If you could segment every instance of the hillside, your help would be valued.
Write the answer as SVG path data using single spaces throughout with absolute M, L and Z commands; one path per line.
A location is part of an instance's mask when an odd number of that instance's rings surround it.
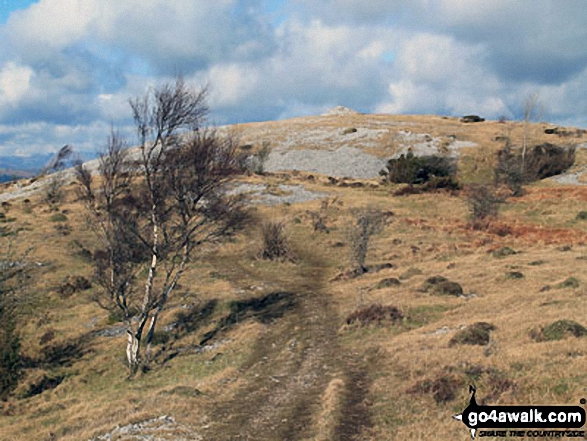
M 82 251 L 94 242 L 69 172 L 65 172 L 65 197 L 55 212 L 43 200 L 50 177 L 3 185 L 4 231 L 19 227 L 17 251 L 33 248 L 30 258 L 35 264 L 29 288 L 35 299 L 18 325 L 25 367 L 17 388 L 0 406 L 0 440 L 80 440 L 379 440 L 468 439 L 466 427 L 450 418 L 468 405 L 468 384 L 476 384 L 479 398 L 491 404 L 577 404 L 584 394 L 587 341 L 581 331 L 550 334 L 548 326 L 560 320 L 573 320 L 586 327 L 587 280 L 582 271 L 587 259 L 587 215 L 579 215 L 586 207 L 584 131 L 568 127 L 545 133 L 553 125 L 532 123 L 527 134 L 531 144 L 579 145 L 574 166 L 567 173 L 526 186 L 525 194 L 502 203 L 497 221 L 484 230 L 470 227 L 466 190 L 394 196 L 401 184 L 382 185 L 377 175 L 388 159 L 410 150 L 419 155 L 443 155 L 458 159 L 458 180 L 464 184 L 492 181 L 496 154 L 508 136 L 514 146 L 520 146 L 525 132 L 522 123 L 489 121 L 466 124 L 453 117 L 369 115 L 340 111 L 325 115 L 218 128 L 238 137 L 241 151 L 251 155 L 268 148 L 264 174 L 243 175 L 233 191 L 250 194 L 256 223 L 218 248 L 204 249 L 180 282 L 181 286 L 167 305 L 159 327 L 151 370 L 130 381 L 125 376 L 124 333 L 118 322 L 91 299 L 98 287 L 64 289 L 77 276 L 92 280 L 92 269 Z M 371 238 L 363 275 L 349 276 L 350 226 L 358 213 L 377 208 L 386 214 L 383 229 Z M 265 220 L 283 221 L 294 259 L 281 262 L 261 259 L 260 223 Z M 433 275 L 458 283 L 463 290 L 438 291 Z M 329 231 L 314 228 L 317 212 Z

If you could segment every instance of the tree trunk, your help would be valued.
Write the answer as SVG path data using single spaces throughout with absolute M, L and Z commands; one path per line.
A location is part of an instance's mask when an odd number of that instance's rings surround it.
M 146 342 L 147 346 L 146 351 L 146 359 L 148 364 L 151 360 L 151 344 L 155 329 L 159 313 L 159 310 L 157 310 L 152 317 L 151 320 L 148 331 L 146 335 Z
M 127 361 L 129 368 L 129 377 L 133 376 L 137 372 L 140 365 L 140 341 L 141 335 L 137 333 L 133 333 L 131 329 L 127 329 L 127 347 L 126 351 Z

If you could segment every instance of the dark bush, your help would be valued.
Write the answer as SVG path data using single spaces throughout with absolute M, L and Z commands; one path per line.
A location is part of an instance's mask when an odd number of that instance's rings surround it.
M 571 147 L 565 148 L 548 143 L 544 143 L 533 147 L 526 155 L 526 161 L 524 177 L 525 181 L 528 182 L 539 180 L 562 173 L 570 168 L 574 164 L 575 158 L 575 147 Z
M 54 389 L 62 383 L 65 378 L 63 375 L 59 376 L 49 376 L 45 375 L 40 381 L 36 383 L 31 385 L 24 398 L 28 398 L 40 394 L 47 390 Z
M 452 158 L 436 156 L 429 156 L 417 157 L 411 151 L 406 154 L 402 154 L 399 158 L 389 160 L 384 170 L 380 170 L 380 174 L 386 182 L 414 184 L 421 184 L 429 181 L 434 177 L 451 177 L 456 175 L 457 169 L 456 160 Z
M 402 321 L 404 317 L 401 311 L 394 306 L 389 305 L 387 306 L 383 306 L 379 304 L 374 304 L 367 307 L 356 310 L 347 317 L 345 321 L 348 325 L 358 322 L 362 326 L 366 326 L 372 323 L 380 325 L 386 322 L 396 323 Z
M 457 332 L 449 342 L 449 346 L 453 346 L 458 344 L 477 345 L 487 345 L 490 340 L 490 332 L 496 329 L 496 328 L 493 324 L 485 322 L 477 322 Z
M 262 247 L 261 256 L 263 259 L 274 260 L 292 260 L 292 253 L 287 242 L 284 230 L 284 224 L 281 222 L 264 222 L 261 227 Z
M 578 213 L 576 217 L 577 220 L 587 220 L 587 211 L 582 211 Z

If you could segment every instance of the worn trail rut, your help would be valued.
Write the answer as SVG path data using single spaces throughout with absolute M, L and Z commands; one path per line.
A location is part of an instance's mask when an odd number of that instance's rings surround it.
M 363 439 L 364 429 L 370 425 L 369 412 L 365 397 L 369 388 L 367 366 L 360 354 L 345 353 L 341 348 L 338 341 L 339 318 L 329 305 L 330 296 L 327 290 L 327 270 L 318 259 L 308 257 L 305 265 L 301 265 L 296 278 L 283 284 L 280 289 L 293 297 L 293 307 L 281 318 L 273 322 L 259 338 L 249 359 L 241 369 L 241 378 L 245 382 L 230 399 L 217 401 L 208 415 L 210 423 L 207 430 L 201 433 L 206 440 L 348 440 Z M 339 388 L 331 391 L 330 384 L 340 384 Z

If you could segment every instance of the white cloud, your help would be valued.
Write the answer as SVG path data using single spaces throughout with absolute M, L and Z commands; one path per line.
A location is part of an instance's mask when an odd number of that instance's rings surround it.
M 30 88 L 30 82 L 33 75 L 33 70 L 26 66 L 21 66 L 9 61 L 0 72 L 0 104 L 7 105 L 5 104 L 16 105 L 26 94 Z

